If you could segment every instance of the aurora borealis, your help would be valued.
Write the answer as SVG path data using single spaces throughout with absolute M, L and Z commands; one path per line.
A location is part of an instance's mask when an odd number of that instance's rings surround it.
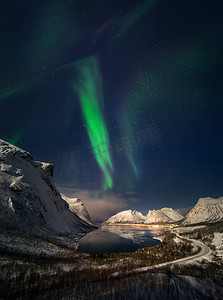
M 111 173 L 113 169 L 112 161 L 109 148 L 110 148 L 109 142 L 109 138 L 105 122 L 103 116 L 102 109 L 100 105 L 100 102 L 102 107 L 103 96 L 102 85 L 100 78 L 100 73 L 98 64 L 96 58 L 92 57 L 80 61 L 76 63 L 76 67 L 80 73 L 80 77 L 79 81 L 77 85 L 77 91 L 79 99 L 87 129 L 88 134 L 93 150 L 96 160 L 104 175 L 103 189 L 106 190 L 113 187 L 113 181 Z
M 222 138 L 223 126 L 222 75 L 223 31 L 220 1 L 198 1 L 138 0 L 110 1 L 94 0 L 34 1 L 23 0 L 15 3 L 4 3 L 0 11 L 1 17 L 1 35 L 0 128 L 1 138 L 31 152 L 36 160 L 45 161 L 55 164 L 55 183 L 60 189 L 68 191 L 70 196 L 83 196 L 96 203 L 101 201 L 115 211 L 123 207 L 140 210 L 145 213 L 149 209 L 158 209 L 165 206 L 176 208 L 189 207 L 195 204 L 199 197 L 219 197 L 223 195 L 223 174 Z

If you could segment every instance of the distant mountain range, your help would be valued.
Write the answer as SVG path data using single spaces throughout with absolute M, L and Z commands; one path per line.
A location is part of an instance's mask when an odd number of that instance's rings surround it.
M 4 230 L 15 230 L 21 232 L 38 235 L 42 235 L 50 232 L 74 237 L 78 237 L 83 235 L 94 228 L 92 222 L 88 220 L 89 216 L 81 201 L 77 200 L 75 201 L 64 196 L 66 201 L 64 201 L 55 186 L 53 180 L 53 165 L 48 163 L 44 163 L 33 160 L 31 154 L 0 139 L 0 228 Z
M 145 216 L 143 215 L 139 212 L 135 210 L 134 211 L 130 210 L 123 211 L 109 218 L 105 223 L 122 223 L 143 224 L 155 224 L 172 223 L 183 219 L 183 216 L 178 213 L 171 208 L 163 208 L 159 210 L 149 210 L 147 215 Z
M 205 198 L 201 198 L 194 207 L 195 208 L 190 209 L 186 216 L 183 215 L 187 209 L 183 209 L 183 214 L 178 213 L 182 210 L 174 210 L 171 208 L 163 208 L 159 210 L 149 210 L 146 216 L 143 216 L 140 212 L 129 210 L 124 211 L 120 212 L 113 216 L 108 219 L 105 223 L 110 224 L 117 223 L 146 224 L 168 224 L 177 222 L 179 224 L 185 225 L 205 223 L 212 223 L 216 222 L 223 221 L 223 197 L 216 199 L 209 197 Z

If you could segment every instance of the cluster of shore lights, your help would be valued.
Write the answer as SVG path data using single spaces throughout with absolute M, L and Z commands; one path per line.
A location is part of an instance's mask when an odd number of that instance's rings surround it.
M 130 223 L 103 223 L 110 226 L 128 226 L 145 227 L 153 227 L 158 228 L 162 227 L 173 228 L 179 226 L 175 224 L 146 224 Z

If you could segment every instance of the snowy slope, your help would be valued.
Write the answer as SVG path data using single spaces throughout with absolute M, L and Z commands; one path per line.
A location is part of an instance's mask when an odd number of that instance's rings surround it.
M 38 234 L 42 234 L 45 231 L 76 236 L 82 235 L 91 230 L 92 227 L 74 213 L 69 210 L 69 206 L 61 197 L 54 185 L 53 178 L 53 164 L 34 161 L 31 154 L 0 139 L 0 228 L 7 230 L 11 229 Z
M 178 221 L 183 219 L 183 216 L 179 213 L 171 208 L 162 208 L 161 211 L 167 218 L 169 218 L 170 221 Z
M 163 223 L 167 223 L 169 219 L 161 212 L 161 210 L 158 211 L 154 210 L 149 210 L 144 223 L 147 224 L 152 224 Z
M 209 197 L 205 198 L 200 198 L 196 205 L 191 210 L 186 216 L 184 220 L 183 219 L 183 224 L 187 224 L 206 223 L 212 223 L 220 221 L 223 221 L 223 197 L 217 198 L 217 199 Z
M 183 219 L 183 216 L 178 213 L 171 208 L 163 208 L 159 210 L 149 210 L 145 220 L 144 223 L 147 224 L 166 223 L 170 223 L 178 221 Z
M 86 222 L 93 225 L 95 225 L 91 222 L 89 214 L 86 208 L 80 198 L 70 198 L 61 193 L 61 197 L 68 203 L 70 211 L 74 212 L 76 214 L 82 219 Z
M 130 210 L 125 210 L 127 211 L 123 211 L 109 218 L 105 223 L 143 223 L 145 219 L 145 216 L 144 216 L 139 212 L 135 210 L 134 211 Z

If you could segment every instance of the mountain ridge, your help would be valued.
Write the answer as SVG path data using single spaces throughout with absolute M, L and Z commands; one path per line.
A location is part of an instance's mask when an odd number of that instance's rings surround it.
M 31 233 L 39 235 L 49 232 L 75 237 L 79 237 L 92 230 L 93 227 L 82 219 L 76 214 L 70 211 L 67 202 L 62 199 L 54 184 L 53 175 L 54 166 L 49 163 L 45 163 L 34 161 L 32 155 L 28 152 L 10 144 L 0 139 L 0 225 L 2 229 L 9 230 L 16 230 L 20 232 Z
M 126 210 L 118 213 L 110 217 L 105 223 L 126 223 L 141 224 L 145 224 L 166 223 L 170 223 L 182 220 L 184 218 L 179 213 L 175 211 L 171 208 L 163 208 L 159 210 L 149 210 L 147 215 L 145 216 L 143 215 L 139 212 L 135 210 Z
M 215 198 L 209 197 L 204 198 L 200 198 L 193 208 L 190 209 L 188 213 L 184 216 L 179 213 L 180 210 L 175 210 L 171 208 L 162 208 L 158 210 L 149 210 L 146 216 L 142 215 L 140 212 L 129 210 L 123 211 L 116 214 L 109 218 L 105 223 L 119 223 L 148 224 L 166 224 L 175 223 L 184 225 L 188 225 L 204 223 L 212 223 L 219 222 L 223 221 L 223 197 Z
M 193 224 L 204 223 L 212 223 L 216 222 L 223 221 L 223 197 L 215 198 L 209 197 L 205 197 L 207 198 L 200 198 L 196 204 L 185 217 L 183 221 L 183 225 Z
M 62 193 L 60 193 L 61 196 L 63 200 L 64 200 L 68 203 L 70 211 L 75 213 L 76 214 L 87 223 L 91 225 L 95 225 L 91 220 L 90 216 L 83 202 L 80 198 L 71 198 L 66 196 Z
M 135 210 L 127 210 L 120 212 L 110 217 L 105 223 L 134 223 L 139 224 L 144 223 L 145 217 L 139 212 Z

